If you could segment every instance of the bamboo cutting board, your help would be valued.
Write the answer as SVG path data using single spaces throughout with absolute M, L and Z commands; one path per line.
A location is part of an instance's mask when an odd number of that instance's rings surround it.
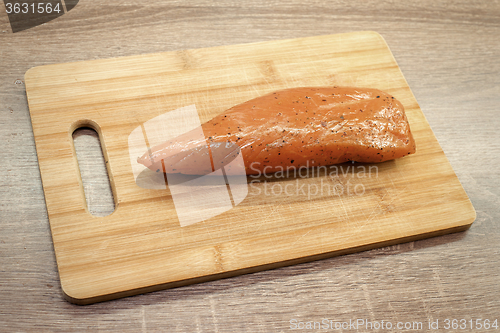
M 67 299 L 79 305 L 166 288 L 194 283 L 388 245 L 467 229 L 475 219 L 475 211 L 438 143 L 383 38 L 375 32 L 357 32 L 345 34 L 161 53 L 119 58 L 42 66 L 30 69 L 26 74 L 25 81 L 40 169 L 62 288 Z M 134 160 L 141 147 L 147 149 L 148 124 L 154 119 L 163 121 L 156 134 L 170 136 L 184 126 L 184 114 L 195 113 L 203 123 L 232 106 L 272 91 L 299 86 L 354 86 L 376 88 L 389 92 L 403 103 L 416 141 L 417 154 L 377 165 L 344 164 L 318 172 L 270 179 L 248 177 L 238 183 L 240 191 L 217 181 L 198 186 L 205 190 L 208 205 L 190 207 L 186 195 L 178 197 L 169 179 L 168 184 L 140 171 Z M 88 212 L 71 134 L 81 126 L 91 126 L 99 133 L 117 209 L 107 217 L 94 217 Z M 188 223 L 183 223 L 182 214 L 194 218 Z M 226 193 L 234 194 L 230 202 Z

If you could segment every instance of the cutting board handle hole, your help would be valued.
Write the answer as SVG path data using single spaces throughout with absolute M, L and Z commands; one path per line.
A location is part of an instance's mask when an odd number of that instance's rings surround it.
M 88 210 L 91 215 L 98 217 L 106 216 L 114 212 L 115 208 L 115 202 L 107 165 L 107 159 L 103 153 L 103 149 L 99 135 L 96 130 L 90 127 L 78 127 L 72 133 L 73 143 L 76 155 Z

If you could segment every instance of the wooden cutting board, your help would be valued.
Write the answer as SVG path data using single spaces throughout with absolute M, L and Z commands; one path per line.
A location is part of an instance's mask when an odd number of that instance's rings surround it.
M 384 246 L 468 229 L 475 218 L 475 211 L 428 124 L 387 45 L 381 36 L 373 32 L 353 33 L 161 53 L 36 67 L 26 73 L 25 81 L 43 186 L 62 288 L 67 299 L 78 304 L 86 304 L 140 293 L 210 280 Z M 232 106 L 272 91 L 298 86 L 352 86 L 376 88 L 389 92 L 403 103 L 417 144 L 417 154 L 377 165 L 345 164 L 303 177 L 246 179 L 244 198 L 213 214 L 209 206 L 204 220 L 182 227 L 170 187 L 152 188 L 139 184 L 129 141 L 133 133 L 150 120 L 191 108 L 203 123 Z M 104 217 L 94 217 L 88 212 L 71 133 L 81 126 L 92 126 L 99 134 L 117 207 L 112 214 Z M 181 124 L 169 118 L 164 131 L 167 135 Z M 226 184 L 213 184 L 206 188 L 227 191 Z

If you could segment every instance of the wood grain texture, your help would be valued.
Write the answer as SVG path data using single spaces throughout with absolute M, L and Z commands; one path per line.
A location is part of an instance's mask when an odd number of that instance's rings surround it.
M 81 305 L 171 286 L 181 285 L 465 230 L 475 219 L 475 212 L 414 98 L 382 36 L 370 31 L 34 67 L 24 76 L 52 236 L 65 298 Z M 140 140 L 155 145 L 165 140 L 157 138 L 156 144 L 150 123 L 163 115 L 194 104 L 202 123 L 232 106 L 277 90 L 298 87 L 345 86 L 376 88 L 395 96 L 404 106 L 418 148 L 416 154 L 378 165 L 345 163 L 338 166 L 293 170 L 289 177 L 278 176 L 273 179 L 249 177 L 237 189 L 234 180 L 229 182 L 233 195 L 238 190 L 243 198 L 214 216 L 204 217 L 225 201 L 226 184 L 189 186 L 186 195 L 179 193 L 174 184 L 155 190 L 139 186 L 139 178 L 134 182 L 136 159 L 148 149 L 145 142 L 134 155 L 132 139 L 137 128 Z M 91 126 L 98 130 L 117 208 L 109 217 L 92 217 L 86 206 L 72 136 L 75 127 Z M 183 213 L 179 206 L 188 205 L 187 215 L 203 215 L 198 224 L 186 226 L 180 220 Z M 161 124 L 161 135 L 166 134 L 186 122 L 184 116 Z M 207 205 L 209 197 L 219 196 Z
M 0 81 L 0 133 L 2 140 L 0 172 L 0 261 L 1 294 L 0 327 L 6 331 L 96 331 L 100 330 L 193 332 L 274 332 L 289 331 L 289 319 L 318 321 L 324 318 L 341 321 L 358 318 L 399 321 L 423 321 L 450 318 L 494 318 L 500 308 L 498 287 L 500 231 L 497 222 L 499 218 L 499 138 L 496 113 L 499 102 L 499 28 L 500 7 L 497 1 L 471 2 L 371 2 L 275 1 L 246 3 L 197 1 L 181 5 L 176 2 L 135 3 L 127 2 L 81 3 L 68 14 L 48 24 L 17 34 L 11 34 L 6 15 L 0 15 Z M 24 73 L 31 67 L 53 63 L 104 58 L 355 31 L 375 30 L 386 39 L 431 127 L 477 211 L 478 218 L 469 231 L 325 260 L 77 308 L 62 300 L 23 82 Z

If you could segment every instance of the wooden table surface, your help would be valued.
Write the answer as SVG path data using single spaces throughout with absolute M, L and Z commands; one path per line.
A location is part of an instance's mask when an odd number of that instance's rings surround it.
M 450 331 L 457 325 L 453 331 L 500 332 L 500 229 L 497 222 L 500 218 L 500 120 L 496 117 L 500 103 L 500 1 L 322 1 L 165 1 L 148 2 L 111 0 L 104 3 L 91 0 L 80 2 L 73 10 L 51 22 L 13 34 L 4 7 L 0 5 L 0 272 L 0 332 L 52 331 L 191 332 L 286 332 L 317 323 L 315 331 L 398 332 L 421 323 L 421 331 Z M 314 262 L 86 306 L 73 305 L 63 299 L 58 277 L 24 85 L 24 74 L 30 67 L 56 63 L 338 33 L 363 30 L 377 31 L 385 38 L 445 153 L 477 211 L 477 219 L 468 231 Z M 95 154 L 95 138 L 83 131 L 77 134 L 84 155 Z M 97 185 L 102 180 L 96 175 L 92 181 Z

